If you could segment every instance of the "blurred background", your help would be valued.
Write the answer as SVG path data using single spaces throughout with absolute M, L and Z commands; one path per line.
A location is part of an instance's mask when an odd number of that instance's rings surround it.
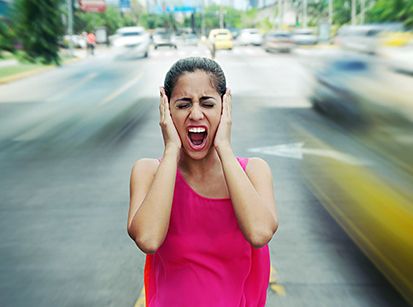
M 413 0 L 66 0 L 0 0 L 0 306 L 144 306 L 143 283 L 144 256 L 127 236 L 126 224 L 129 201 L 129 176 L 134 160 L 145 157 L 156 158 L 162 156 L 163 144 L 158 123 L 159 88 L 168 69 L 177 59 L 193 56 L 213 57 L 223 68 L 233 95 L 233 148 L 238 156 L 257 156 L 265 159 L 272 168 L 280 226 L 270 245 L 272 266 L 267 306 L 413 306 Z

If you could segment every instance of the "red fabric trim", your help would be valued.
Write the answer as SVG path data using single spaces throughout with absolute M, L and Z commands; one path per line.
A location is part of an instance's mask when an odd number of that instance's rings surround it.
M 151 278 L 153 274 L 152 269 L 153 255 L 146 255 L 146 259 L 144 269 L 144 280 L 145 294 L 145 298 L 146 306 L 149 307 L 149 304 L 150 300 L 154 293 L 153 285 L 154 285 L 152 280 L 151 279 Z

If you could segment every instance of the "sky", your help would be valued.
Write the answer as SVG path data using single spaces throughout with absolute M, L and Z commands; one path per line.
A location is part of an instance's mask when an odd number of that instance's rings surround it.
M 164 1 L 166 5 L 189 5 L 200 6 L 202 3 L 202 1 L 205 1 L 206 4 L 211 3 L 215 3 L 219 4 L 222 1 L 223 6 L 224 5 L 229 5 L 233 4 L 235 8 L 240 9 L 245 9 L 248 2 L 248 0 L 153 0 L 148 0 L 148 2 L 154 3 L 157 2 L 160 4 Z M 109 4 L 118 4 L 120 0 L 107 0 L 105 1 Z M 144 1 L 146 2 L 147 0 L 138 0 L 140 1 Z

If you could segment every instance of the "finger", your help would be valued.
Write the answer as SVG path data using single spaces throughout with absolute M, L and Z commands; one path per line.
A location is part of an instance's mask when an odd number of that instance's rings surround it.
M 169 104 L 167 99 L 165 95 L 164 97 L 163 105 L 164 107 L 164 117 L 165 115 L 164 119 L 167 121 L 169 118 L 170 117 Z
M 161 123 L 163 123 L 165 119 L 165 111 L 164 102 L 164 98 L 162 93 L 160 93 L 161 95 L 159 108 L 160 112 L 160 117 Z
M 228 88 L 225 94 L 224 93 L 223 102 L 223 115 L 229 117 L 230 115 L 230 110 L 231 112 L 230 106 L 231 102 L 231 98 L 229 89 Z
M 231 115 L 232 107 L 232 94 L 230 89 L 228 87 L 227 89 L 227 93 L 226 91 L 227 97 L 227 102 L 226 106 L 227 104 L 228 115 Z

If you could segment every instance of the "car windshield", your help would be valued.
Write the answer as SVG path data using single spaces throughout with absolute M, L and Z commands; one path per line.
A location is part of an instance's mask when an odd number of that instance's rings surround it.
M 290 36 L 290 34 L 286 33 L 271 33 L 273 34 L 269 34 L 268 36 L 274 38 L 289 38 Z
M 143 35 L 143 32 L 122 32 L 124 33 L 120 33 L 120 35 L 125 37 L 132 36 L 138 36 Z
M 300 35 L 313 35 L 313 32 L 310 30 L 303 30 L 301 31 L 296 31 L 295 34 Z
M 250 30 L 244 32 L 246 33 L 253 34 L 259 34 L 258 30 L 252 29 L 254 30 Z

